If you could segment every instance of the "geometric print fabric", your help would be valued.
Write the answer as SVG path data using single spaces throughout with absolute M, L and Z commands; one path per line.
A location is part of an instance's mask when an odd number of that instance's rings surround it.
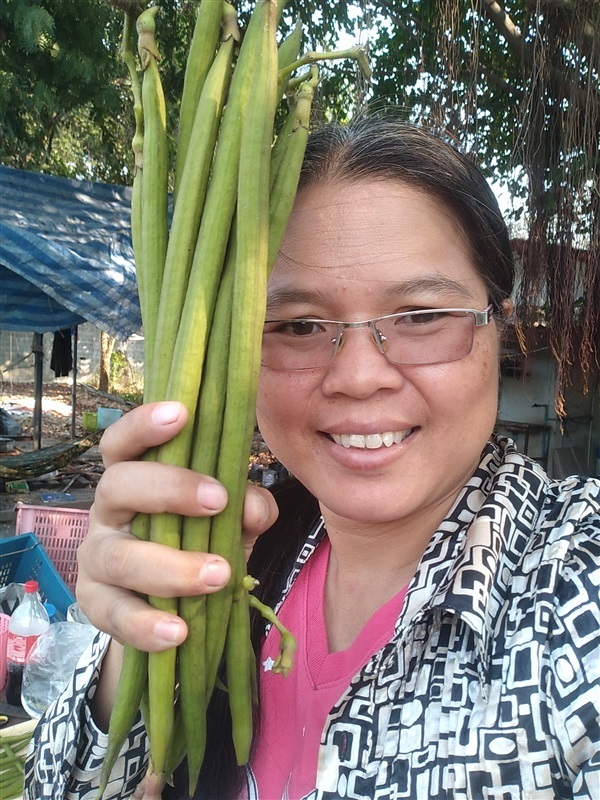
M 330 712 L 322 737 L 316 789 L 304 800 L 430 800 L 556 800 L 562 798 L 600 800 L 600 481 L 573 477 L 559 483 L 549 480 L 539 465 L 518 453 L 509 439 L 494 439 L 485 449 L 479 467 L 430 542 L 409 589 L 392 638 L 359 673 Z M 108 638 L 101 634 L 87 662 L 81 662 L 72 684 L 47 714 L 35 734 L 36 760 L 28 763 L 25 800 L 93 799 L 106 741 L 93 725 L 87 705 L 97 679 L 97 667 Z M 139 721 L 117 766 L 106 799 L 126 797 L 142 778 L 147 755 L 144 728 Z M 326 532 L 322 520 L 309 535 L 290 575 L 281 602 Z M 252 773 L 248 771 L 248 800 L 280 800 L 256 797 Z

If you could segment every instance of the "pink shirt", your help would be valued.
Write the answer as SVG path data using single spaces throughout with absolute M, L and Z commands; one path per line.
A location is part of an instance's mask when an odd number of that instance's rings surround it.
M 271 667 L 278 654 L 279 636 L 274 627 L 270 629 L 262 648 L 260 674 L 261 723 L 257 747 L 251 765 L 258 787 L 258 797 L 262 800 L 298 800 L 315 789 L 320 738 L 329 713 L 348 687 L 352 679 L 378 650 L 390 640 L 406 593 L 404 589 L 373 614 L 348 650 L 329 653 L 323 606 L 324 589 L 330 549 L 329 539 L 325 538 L 300 573 L 278 613 L 279 620 L 296 635 L 298 643 L 294 666 L 287 678 L 273 673 Z

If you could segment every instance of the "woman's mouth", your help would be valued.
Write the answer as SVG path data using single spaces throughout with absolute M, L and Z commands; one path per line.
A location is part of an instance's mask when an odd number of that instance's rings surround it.
M 395 444 L 399 444 L 411 434 L 414 428 L 398 431 L 388 431 L 380 433 L 362 434 L 349 433 L 337 434 L 330 434 L 333 441 L 337 444 L 347 448 L 371 449 L 375 450 L 384 447 L 390 447 Z

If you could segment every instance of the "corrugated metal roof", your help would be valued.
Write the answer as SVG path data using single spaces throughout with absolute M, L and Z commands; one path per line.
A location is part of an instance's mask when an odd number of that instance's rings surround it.
M 125 187 L 59 178 L 0 166 L 0 325 L 3 330 L 49 332 L 87 321 L 121 340 L 142 329 L 133 255 L 130 237 L 130 189 Z

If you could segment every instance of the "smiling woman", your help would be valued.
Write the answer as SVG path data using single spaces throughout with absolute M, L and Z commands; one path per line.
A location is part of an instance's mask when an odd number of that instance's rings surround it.
M 257 592 L 298 639 L 298 657 L 287 679 L 271 671 L 279 648 L 273 629 L 254 619 L 259 697 L 250 765 L 237 768 L 227 726 L 225 693 L 217 689 L 212 698 L 207 753 L 194 799 L 300 800 L 509 797 L 518 800 L 597 797 L 598 724 L 592 697 L 600 690 L 599 608 L 600 562 L 600 481 L 575 477 L 556 483 L 506 439 L 493 436 L 498 401 L 500 343 L 510 306 L 513 266 L 507 232 L 492 193 L 474 163 L 430 134 L 385 117 L 322 130 L 311 136 L 295 206 L 270 280 L 257 408 L 261 436 L 295 478 L 274 488 L 273 495 L 251 486 L 244 511 L 250 573 L 261 580 Z M 149 607 L 139 595 L 180 596 L 217 592 L 229 579 L 229 566 L 220 559 L 139 542 L 128 531 L 136 512 L 169 512 L 200 516 L 218 513 L 227 501 L 221 486 L 212 479 L 163 464 L 136 461 L 144 450 L 174 437 L 186 423 L 187 411 L 177 404 L 152 404 L 138 408 L 107 430 L 101 444 L 107 466 L 91 514 L 90 533 L 80 552 L 78 600 L 102 632 L 63 696 L 41 723 L 28 769 L 26 798 L 93 799 L 121 660 L 121 641 L 149 650 L 167 649 L 187 636 L 182 619 Z M 144 724 L 139 716 L 115 769 L 106 798 L 122 798 L 140 789 L 147 757 Z M 162 793 L 164 800 L 185 797 L 185 763 Z
M 496 418 L 499 335 L 494 322 L 475 329 L 472 315 L 449 317 L 458 327 L 439 326 L 440 341 L 414 363 L 397 368 L 394 344 L 401 336 L 388 336 L 379 350 L 367 328 L 343 331 L 344 347 L 331 347 L 324 365 L 299 370 L 297 361 L 288 369 L 270 369 L 269 361 L 283 336 L 267 329 L 264 339 L 277 338 L 273 345 L 267 343 L 257 405 L 259 427 L 271 451 L 329 510 L 351 521 L 373 522 L 373 504 L 379 508 L 379 521 L 395 524 L 432 515 L 427 527 L 420 525 L 424 546 L 476 466 Z M 301 190 L 269 286 L 277 294 L 304 298 L 279 304 L 272 313 L 287 318 L 363 320 L 380 315 L 427 309 L 427 314 L 450 307 L 485 309 L 490 295 L 474 264 L 465 236 L 439 200 L 404 182 L 378 179 L 345 181 L 309 184 Z M 341 447 L 333 437 L 354 437 L 356 443 L 391 431 L 400 440 L 392 448 Z M 467 437 L 461 424 L 465 408 L 470 408 L 470 425 Z M 305 358 L 304 337 L 299 353 Z M 391 330 L 402 328 L 398 318 Z M 336 535 L 328 524 L 329 539 Z M 403 548 L 402 536 L 396 546 Z

